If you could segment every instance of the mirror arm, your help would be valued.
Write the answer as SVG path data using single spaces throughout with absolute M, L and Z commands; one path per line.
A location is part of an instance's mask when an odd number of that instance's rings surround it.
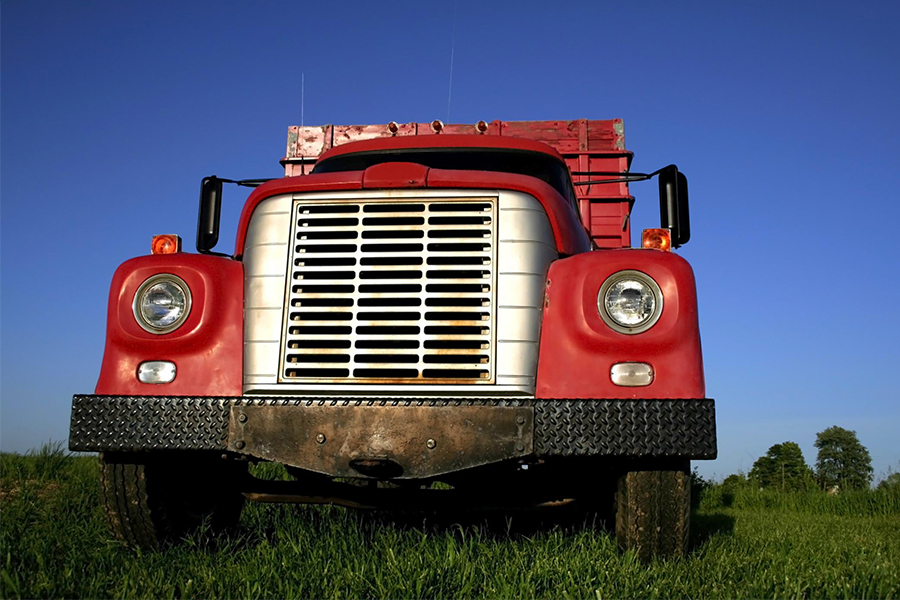
M 218 242 L 220 222 L 223 183 L 229 183 L 241 186 L 255 188 L 271 180 L 272 179 L 255 179 L 233 180 L 211 176 L 203 179 L 201 183 L 201 190 L 196 243 L 197 251 L 202 254 L 232 258 L 231 255 L 212 251 Z

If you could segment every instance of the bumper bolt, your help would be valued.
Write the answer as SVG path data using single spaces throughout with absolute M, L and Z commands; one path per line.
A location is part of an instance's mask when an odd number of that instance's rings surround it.
M 521 416 L 517 416 L 516 420 L 517 424 L 522 425 L 525 423 L 525 417 L 520 415 Z
M 434 449 L 436 446 L 436 441 L 432 439 L 428 439 L 426 442 L 426 447 L 429 449 Z
M 320 433 L 316 435 L 316 442 L 319 444 L 323 444 L 326 440 L 326 438 L 324 434 Z
M 246 444 L 245 443 L 244 441 L 238 441 L 235 443 L 235 447 L 239 450 L 244 448 Z
M 518 452 L 523 452 L 524 450 L 525 449 L 523 444 L 521 443 L 517 443 L 515 447 Z
M 240 415 L 239 413 L 238 420 L 242 423 L 243 423 L 247 421 L 247 417 L 246 414 L 241 413 Z

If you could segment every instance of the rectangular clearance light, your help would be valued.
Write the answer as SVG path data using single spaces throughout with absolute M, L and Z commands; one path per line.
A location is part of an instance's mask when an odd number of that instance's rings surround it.
M 148 384 L 162 384 L 171 383 L 176 378 L 176 366 L 173 362 L 167 361 L 147 361 L 139 364 L 137 375 L 139 381 Z
M 654 373 L 652 368 L 649 364 L 636 362 L 629 362 L 627 363 L 618 363 L 613 365 L 610 374 L 611 380 L 616 386 L 633 387 L 638 387 L 647 386 L 651 384 L 654 378 Z

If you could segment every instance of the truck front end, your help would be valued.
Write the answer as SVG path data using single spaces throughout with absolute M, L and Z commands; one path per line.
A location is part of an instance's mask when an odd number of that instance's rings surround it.
M 110 294 L 106 350 L 95 394 L 74 396 L 70 449 L 100 452 L 104 495 L 116 534 L 132 546 L 154 547 L 208 518 L 218 527 L 235 523 L 243 501 L 330 503 L 356 507 L 415 510 L 449 507 L 532 507 L 575 502 L 616 513 L 620 544 L 645 556 L 684 553 L 688 536 L 690 460 L 716 457 L 714 401 L 705 398 L 695 285 L 689 264 L 669 250 L 689 237 L 684 179 L 674 171 L 661 174 L 664 228 L 651 231 L 647 248 L 630 249 L 629 151 L 624 150 L 620 121 L 494 122 L 465 127 L 436 123 L 354 127 L 290 128 L 285 178 L 263 183 L 247 198 L 233 256 L 215 254 L 222 180 L 204 179 L 197 254 L 181 253 L 177 239 L 160 238 L 150 256 L 131 259 L 118 268 Z M 294 480 L 273 482 L 248 475 L 247 463 L 268 460 L 285 465 Z

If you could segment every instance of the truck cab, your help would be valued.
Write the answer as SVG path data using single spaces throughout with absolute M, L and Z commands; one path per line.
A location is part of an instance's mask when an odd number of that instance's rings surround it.
M 215 252 L 224 179 L 209 176 L 202 183 L 196 254 L 183 252 L 177 236 L 155 237 L 151 255 L 128 260 L 115 272 L 110 295 L 106 347 L 96 390 L 73 398 L 70 449 L 100 452 L 101 476 L 114 531 L 130 546 L 153 548 L 175 538 L 204 518 L 224 527 L 237 521 L 243 501 L 329 503 L 358 508 L 428 510 L 450 507 L 536 507 L 577 502 L 612 517 L 620 544 L 644 557 L 683 554 L 689 538 L 689 461 L 716 457 L 714 401 L 705 397 L 695 286 L 691 266 L 671 250 L 690 239 L 685 177 L 673 166 L 648 175 L 631 173 L 621 121 L 576 120 L 445 125 L 441 122 L 289 128 L 284 177 L 259 184 L 243 206 L 233 255 Z M 631 248 L 629 182 L 659 177 L 661 226 L 643 232 L 641 247 Z M 284 464 L 293 481 L 264 481 L 248 474 L 247 464 L 261 460 Z

